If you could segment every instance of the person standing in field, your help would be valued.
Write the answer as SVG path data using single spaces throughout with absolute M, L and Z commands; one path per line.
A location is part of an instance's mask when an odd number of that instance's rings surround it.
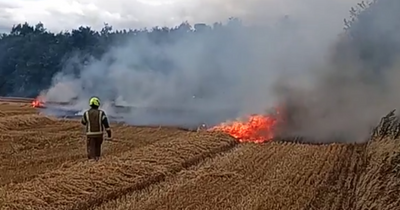
M 109 123 L 105 112 L 99 109 L 100 105 L 100 99 L 97 97 L 92 97 L 89 101 L 90 109 L 84 112 L 82 116 L 81 123 L 86 126 L 87 148 L 87 154 L 89 160 L 93 159 L 96 161 L 98 161 L 101 155 L 101 147 L 103 140 L 103 134 L 104 130 L 107 132 L 108 138 L 111 138 L 111 131 Z

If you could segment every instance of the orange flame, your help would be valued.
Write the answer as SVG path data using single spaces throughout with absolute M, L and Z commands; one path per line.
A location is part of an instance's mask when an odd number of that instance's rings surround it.
M 31 104 L 33 106 L 31 107 L 38 108 L 44 107 L 44 103 L 42 102 L 38 99 L 34 99 Z
M 222 124 L 211 128 L 211 130 L 224 132 L 236 138 L 241 142 L 250 142 L 261 143 L 272 140 L 274 137 L 274 129 L 277 123 L 277 118 L 272 116 L 258 115 L 253 115 L 249 117 L 248 122 L 242 122 L 238 121 L 230 124 Z

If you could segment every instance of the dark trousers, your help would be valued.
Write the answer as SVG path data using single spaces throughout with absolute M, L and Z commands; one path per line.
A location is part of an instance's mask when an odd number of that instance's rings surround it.
M 97 136 L 91 137 L 93 136 L 87 136 L 87 151 L 88 159 L 96 159 L 96 160 L 100 158 L 101 154 L 101 147 L 103 140 L 103 136 Z

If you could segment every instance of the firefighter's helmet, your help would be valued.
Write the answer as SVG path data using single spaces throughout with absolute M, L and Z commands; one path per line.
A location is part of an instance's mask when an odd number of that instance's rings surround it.
M 97 97 L 92 97 L 91 99 L 90 97 L 89 105 L 91 106 L 95 106 L 99 107 L 100 105 L 100 99 Z

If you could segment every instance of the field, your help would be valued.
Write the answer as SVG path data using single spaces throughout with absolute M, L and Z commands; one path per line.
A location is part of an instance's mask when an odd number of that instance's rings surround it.
M 364 144 L 342 144 L 314 145 L 289 142 L 243 143 L 224 133 L 203 131 L 191 132 L 176 128 L 148 127 L 135 127 L 119 124 L 112 124 L 114 135 L 113 141 L 105 142 L 103 148 L 103 158 L 98 162 L 87 161 L 82 125 L 76 120 L 57 119 L 40 115 L 28 104 L 20 102 L 9 103 L 2 101 L 0 107 L 0 210 L 47 209 L 64 209 L 121 210 L 138 209 L 142 210 L 159 209 L 247 209 L 316 209 L 400 209 L 400 167 L 400 144 L 398 140 L 387 138 L 378 138 Z

